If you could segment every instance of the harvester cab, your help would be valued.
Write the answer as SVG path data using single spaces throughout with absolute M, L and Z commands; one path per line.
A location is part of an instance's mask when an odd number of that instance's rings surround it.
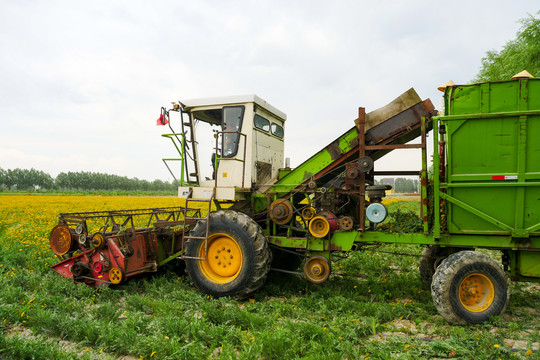
M 162 135 L 173 140 L 181 158 L 163 160 L 166 164 L 170 161 L 181 161 L 181 174 L 179 190 L 179 197 L 185 198 L 208 199 L 213 197 L 218 200 L 244 200 L 243 194 L 252 192 L 253 187 L 257 187 L 277 179 L 278 171 L 284 164 L 284 130 L 285 114 L 256 95 L 224 97 L 187 100 L 174 104 L 171 110 L 161 110 L 169 122 L 174 111 L 180 114 L 180 132 Z M 170 171 L 174 178 L 175 173 Z

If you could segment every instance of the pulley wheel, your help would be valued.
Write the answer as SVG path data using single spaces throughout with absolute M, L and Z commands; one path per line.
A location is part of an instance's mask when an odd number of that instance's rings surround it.
M 317 186 L 316 182 L 312 180 L 313 181 L 309 181 L 307 185 L 309 189 L 313 190 L 317 188 Z
M 86 234 L 82 233 L 79 236 L 78 240 L 79 244 L 82 244 L 80 245 L 85 246 L 87 241 L 87 237 Z
M 375 223 L 379 223 L 385 220 L 387 216 L 388 212 L 386 208 L 383 204 L 379 203 L 371 203 L 366 209 L 366 216 L 370 222 Z
M 330 274 L 331 270 L 330 265 L 327 259 L 321 256 L 313 256 L 306 261 L 304 268 L 304 273 L 310 282 L 318 284 L 323 282 L 327 280 Z
M 353 166 L 346 168 L 346 176 L 347 178 L 352 180 L 357 178 L 359 176 L 360 170 L 358 167 Z
M 314 208 L 310 207 L 307 207 L 302 210 L 302 215 L 303 219 L 308 220 L 308 221 L 312 219 L 315 216 L 316 212 Z
M 370 157 L 366 156 L 361 158 L 360 158 L 358 162 L 358 166 L 360 170 L 360 171 L 365 172 L 367 173 L 373 169 L 374 163 L 372 159 Z
M 109 276 L 109 281 L 113 284 L 118 284 L 122 281 L 123 277 L 122 273 L 120 269 L 116 267 L 114 267 L 110 269 L 108 274 Z
M 76 242 L 72 241 L 71 233 L 68 227 L 61 225 L 56 225 L 52 230 L 49 237 L 51 250 L 58 256 L 62 256 L 76 248 Z
M 312 218 L 309 224 L 309 231 L 311 235 L 317 238 L 321 238 L 325 236 L 329 233 L 330 229 L 330 225 L 328 219 L 322 216 L 317 216 L 313 218 Z
M 75 233 L 79 235 L 85 232 L 84 225 L 81 223 L 77 225 L 75 229 Z
M 279 225 L 283 225 L 287 223 L 292 219 L 293 215 L 293 209 L 292 205 L 289 200 L 283 199 L 277 199 L 271 203 L 270 208 L 270 217 L 275 223 Z
M 76 278 L 85 275 L 88 271 L 89 270 L 86 264 L 83 264 L 83 263 L 79 261 L 80 262 L 76 262 L 71 266 L 70 270 L 74 278 Z
M 96 249 L 101 249 L 105 244 L 105 238 L 103 234 L 98 232 L 99 233 L 95 233 L 92 237 L 91 242 L 92 247 Z
M 352 217 L 348 216 L 344 216 L 340 218 L 338 223 L 339 227 L 339 230 L 344 231 L 348 231 L 352 229 L 354 224 L 354 221 Z
M 94 271 L 94 272 L 99 274 L 103 272 L 104 267 L 103 263 L 99 261 L 97 261 L 93 263 L 92 267 Z

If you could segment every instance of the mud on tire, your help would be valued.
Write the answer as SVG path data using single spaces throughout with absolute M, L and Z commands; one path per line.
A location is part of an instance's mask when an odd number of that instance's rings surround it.
M 487 320 L 492 316 L 502 314 L 505 310 L 509 300 L 509 287 L 507 278 L 500 264 L 485 254 L 473 251 L 462 251 L 451 255 L 442 262 L 434 274 L 431 289 L 433 301 L 440 315 L 450 322 L 463 325 L 469 323 L 481 323 Z
M 271 255 L 266 239 L 259 225 L 246 214 L 230 210 L 221 210 L 210 214 L 210 224 L 208 236 L 208 255 L 206 260 L 186 259 L 186 269 L 193 283 L 201 292 L 215 296 L 229 296 L 241 299 L 254 292 L 262 286 L 270 269 Z M 205 242 L 201 239 L 189 239 L 186 244 L 186 257 L 203 257 L 205 252 Z M 197 237 L 204 237 L 206 233 L 206 221 L 199 221 L 189 235 Z M 231 261 L 222 263 L 223 259 L 230 257 Z

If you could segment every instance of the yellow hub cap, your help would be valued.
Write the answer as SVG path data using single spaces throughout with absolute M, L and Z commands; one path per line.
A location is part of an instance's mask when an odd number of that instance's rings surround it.
M 200 266 L 203 273 L 206 277 L 216 283 L 227 283 L 235 279 L 240 272 L 243 262 L 242 252 L 237 242 L 227 234 L 212 234 L 208 239 L 208 253 L 205 260 L 200 260 Z M 204 257 L 205 247 L 204 242 L 201 242 L 201 246 L 199 250 L 199 257 Z
M 475 312 L 481 312 L 487 309 L 492 304 L 494 297 L 494 287 L 492 281 L 484 275 L 476 273 L 467 276 L 461 283 L 459 286 L 459 298 L 461 303 L 468 311 Z

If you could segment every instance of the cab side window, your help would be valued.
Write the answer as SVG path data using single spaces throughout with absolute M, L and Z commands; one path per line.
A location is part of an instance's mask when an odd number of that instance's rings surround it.
M 242 127 L 244 112 L 244 106 L 228 106 L 223 108 L 223 116 L 222 131 L 229 132 L 232 132 L 223 134 L 222 149 L 222 158 L 229 158 L 233 157 L 237 154 L 240 137 L 240 134 L 234 132 L 240 132 Z
M 255 114 L 254 121 L 254 125 L 256 128 L 265 132 L 268 132 L 270 129 L 270 121 L 261 116 L 257 114 Z
M 271 131 L 272 135 L 273 135 L 281 139 L 282 139 L 284 135 L 284 131 L 283 127 L 275 123 L 272 123 L 271 126 Z

